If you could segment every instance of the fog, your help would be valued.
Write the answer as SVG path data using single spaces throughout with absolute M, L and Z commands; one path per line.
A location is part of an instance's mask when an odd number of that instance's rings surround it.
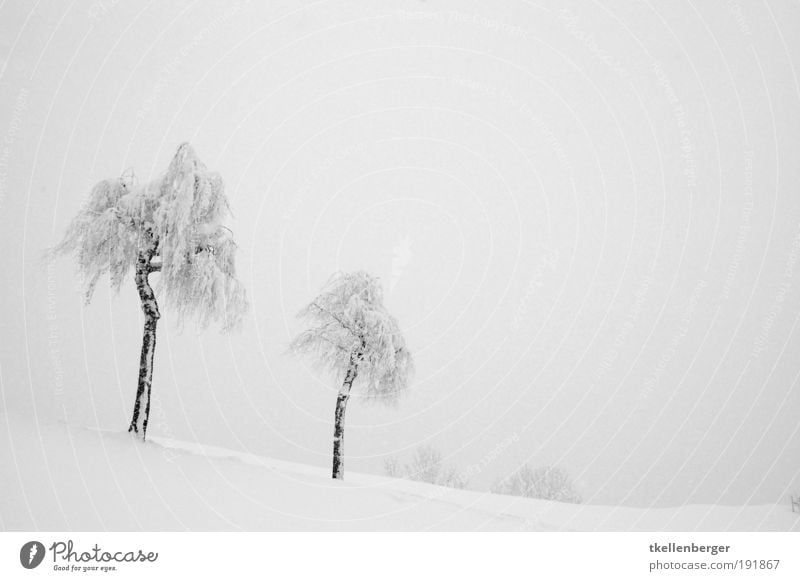
M 587 503 L 635 506 L 780 503 L 800 487 L 799 357 L 800 258 L 800 101 L 795 59 L 800 47 L 800 9 L 792 2 L 663 4 L 420 2 L 121 3 L 100 0 L 82 5 L 7 3 L 0 7 L 0 265 L 2 272 L 1 409 L 47 421 L 125 430 L 134 401 L 143 319 L 132 277 L 117 296 L 104 278 L 87 306 L 72 262 L 45 260 L 95 183 L 133 168 L 141 181 L 163 173 L 179 143 L 190 141 L 202 160 L 224 178 L 234 217 L 229 224 L 240 247 L 237 267 L 252 304 L 240 332 L 179 327 L 163 308 L 156 355 L 150 433 L 323 466 L 329 464 L 337 378 L 286 352 L 301 325 L 295 316 L 335 271 L 367 270 L 382 279 L 388 308 L 398 319 L 417 364 L 411 387 L 394 407 L 353 398 L 347 410 L 347 469 L 381 474 L 386 457 L 406 458 L 421 444 L 441 449 L 446 462 L 470 474 L 470 488 L 485 490 L 523 464 L 563 467 Z

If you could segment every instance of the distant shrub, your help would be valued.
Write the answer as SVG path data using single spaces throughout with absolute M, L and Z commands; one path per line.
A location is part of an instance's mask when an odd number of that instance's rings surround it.
M 439 478 L 442 471 L 442 465 L 443 461 L 441 452 L 431 446 L 419 446 L 415 451 L 409 464 L 407 464 L 405 470 L 406 474 L 410 479 L 434 484 L 438 483 Z
M 396 456 L 387 457 L 384 461 L 384 471 L 386 475 L 395 478 L 402 478 L 402 471 Z
M 541 467 L 533 469 L 529 465 L 524 465 L 508 477 L 496 484 L 493 488 L 493 492 L 510 495 L 580 504 L 582 500 L 580 496 L 574 489 L 571 480 L 565 471 L 557 467 Z
M 460 489 L 466 488 L 468 482 L 465 476 L 454 467 L 444 465 L 442 453 L 437 449 L 428 445 L 417 447 L 409 463 L 401 465 L 396 456 L 389 457 L 384 462 L 384 470 L 386 475 L 397 478 L 402 478 Z

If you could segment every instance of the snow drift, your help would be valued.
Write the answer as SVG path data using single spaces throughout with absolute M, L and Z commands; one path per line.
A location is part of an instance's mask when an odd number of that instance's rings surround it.
M 800 531 L 800 515 L 792 513 L 788 504 L 739 507 L 696 505 L 673 508 L 649 509 L 567 504 L 447 488 L 416 482 L 350 472 L 344 481 L 332 481 L 327 469 L 286 462 L 204 445 L 158 438 L 143 444 L 123 432 L 104 432 L 59 424 L 42 423 L 16 414 L 0 415 L 0 526 L 4 530 L 136 531 L 301 530 L 416 530 L 521 531 L 525 530 L 652 531 Z

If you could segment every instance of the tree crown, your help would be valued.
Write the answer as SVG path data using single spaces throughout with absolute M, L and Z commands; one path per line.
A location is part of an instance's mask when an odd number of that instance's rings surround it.
M 318 296 L 297 315 L 310 322 L 310 326 L 299 334 L 292 342 L 290 348 L 293 353 L 310 355 L 317 363 L 343 376 L 354 362 L 358 367 L 358 376 L 356 381 L 364 386 L 367 395 L 392 400 L 407 387 L 413 363 L 396 319 L 389 314 L 383 304 L 383 295 L 379 280 L 365 272 L 335 274 Z
M 203 327 L 213 320 L 220 320 L 225 328 L 236 327 L 247 307 L 246 292 L 234 273 L 236 244 L 222 221 L 231 213 L 219 173 L 208 171 L 187 142 L 179 147 L 166 172 L 155 180 L 139 185 L 131 170 L 116 179 L 104 180 L 95 185 L 89 197 L 68 228 L 62 241 L 51 251 L 55 254 L 75 254 L 78 268 L 85 281 L 85 299 L 89 302 L 99 278 L 108 272 L 112 288 L 117 291 L 142 252 L 149 256 L 147 272 L 160 272 L 159 290 L 165 295 L 166 302 L 177 312 L 179 323 L 187 316 L 196 315 Z

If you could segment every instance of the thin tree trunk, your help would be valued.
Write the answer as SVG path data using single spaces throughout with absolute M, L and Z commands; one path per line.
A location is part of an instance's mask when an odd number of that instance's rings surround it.
M 358 373 L 358 364 L 361 359 L 361 353 L 352 353 L 350 360 L 349 367 L 342 386 L 338 394 L 335 412 L 335 422 L 333 444 L 333 454 L 332 479 L 343 479 L 343 456 L 344 434 L 344 427 L 346 407 L 350 395 L 350 391 Z
M 137 389 L 132 418 L 128 431 L 138 434 L 141 428 L 142 439 L 146 439 L 146 433 L 149 417 L 153 369 L 153 363 L 156 341 L 156 332 L 157 322 L 160 317 L 155 295 L 147 279 L 150 273 L 159 269 L 150 263 L 155 253 L 154 247 L 140 252 L 137 261 L 135 279 L 144 314 L 144 326 Z M 141 414 L 142 407 L 145 413 Z

